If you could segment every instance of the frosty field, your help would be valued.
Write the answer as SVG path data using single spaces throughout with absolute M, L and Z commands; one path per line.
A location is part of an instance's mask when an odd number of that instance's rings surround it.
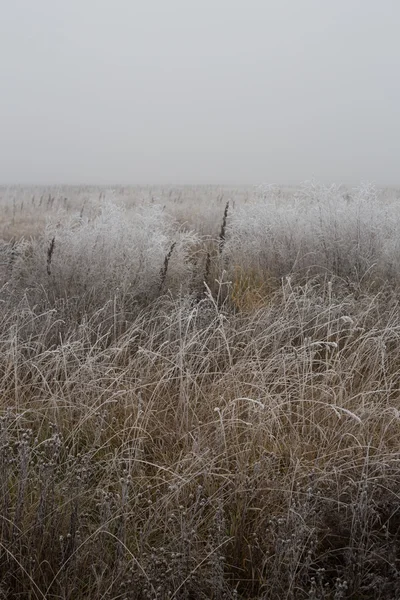
M 267 186 L 232 188 L 224 187 L 0 188 L 0 599 L 137 600 L 395 599 L 400 597 L 400 190 L 378 190 L 366 183 L 355 189 L 308 183 L 298 188 Z

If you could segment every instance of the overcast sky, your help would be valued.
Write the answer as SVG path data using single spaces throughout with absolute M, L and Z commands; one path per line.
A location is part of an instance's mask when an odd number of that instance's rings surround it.
M 319 180 L 352 183 L 368 180 L 390 185 L 400 184 L 400 0 L 0 0 L 0 183 L 233 183 L 296 183 L 315 176 Z

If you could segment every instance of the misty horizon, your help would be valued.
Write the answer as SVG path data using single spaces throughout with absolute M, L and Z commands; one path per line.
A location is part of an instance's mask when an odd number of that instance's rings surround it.
M 397 162 L 400 151 L 400 88 L 396 78 L 400 65 L 400 5 L 391 0 L 385 2 L 345 0 L 327 4 L 312 0 L 298 3 L 292 0 L 195 2 L 179 1 L 145 3 L 101 0 L 61 4 L 45 0 L 20 0 L 3 7 L 0 29 L 0 72 L 3 90 L 0 99 L 0 185 L 126 185 L 251 185 L 264 182 L 296 186 L 309 179 L 355 185 L 364 180 L 391 187 L 400 185 Z

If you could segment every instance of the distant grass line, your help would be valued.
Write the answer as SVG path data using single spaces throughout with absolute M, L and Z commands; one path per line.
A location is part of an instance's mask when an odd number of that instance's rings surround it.
M 396 230 L 399 211 L 389 209 L 371 186 L 364 186 L 347 198 L 342 190 L 311 184 L 286 202 L 275 188 L 260 189 L 244 211 L 237 205 L 230 213 L 219 195 L 213 236 L 190 231 L 154 203 L 131 212 L 114 204 L 102 203 L 94 216 L 70 214 L 62 223 L 58 215 L 39 237 L 0 246 L 0 598 L 140 600 L 157 598 L 234 600 L 301 599 L 338 600 L 348 598 L 394 599 L 400 597 L 399 559 L 400 429 L 400 319 Z

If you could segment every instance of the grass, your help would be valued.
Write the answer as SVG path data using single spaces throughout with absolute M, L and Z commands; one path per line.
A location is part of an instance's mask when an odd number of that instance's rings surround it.
M 350 192 L 350 203 L 344 190 L 311 185 L 291 197 L 272 189 L 258 191 L 253 202 L 232 204 L 218 196 L 219 217 L 212 234 L 203 235 L 201 222 L 194 233 L 173 215 L 175 200 L 164 210 L 151 201 L 126 208 L 105 203 L 86 217 L 71 209 L 62 223 L 56 210 L 47 225 L 31 239 L 3 245 L 1 252 L 0 377 L 0 598 L 59 599 L 286 599 L 398 598 L 400 594 L 399 564 L 400 420 L 400 325 L 396 226 L 399 210 L 371 187 Z

